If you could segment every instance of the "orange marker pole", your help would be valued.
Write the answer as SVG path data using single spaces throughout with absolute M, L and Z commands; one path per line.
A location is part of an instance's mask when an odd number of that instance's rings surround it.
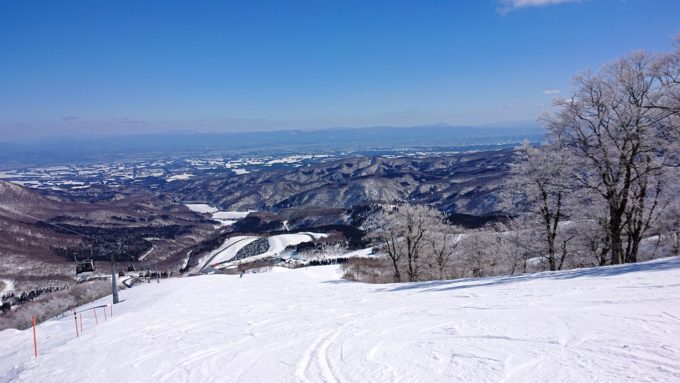
M 76 335 L 78 338 L 79 334 L 78 327 L 78 323 L 77 316 L 75 308 L 73 309 L 75 325 Z
M 97 326 L 98 324 L 98 320 L 97 316 L 96 309 L 91 310 L 93 311 L 95 317 L 96 323 Z
M 38 356 L 37 345 L 36 326 L 36 318 L 34 315 L 32 318 L 33 333 L 34 345 L 34 354 L 37 359 Z

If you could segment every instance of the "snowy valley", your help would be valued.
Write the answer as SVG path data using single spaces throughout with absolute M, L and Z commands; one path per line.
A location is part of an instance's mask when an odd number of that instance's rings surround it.
M 1 92 L 0 97 L 0 383 L 69 382 L 379 382 L 545 382 L 680 383 L 680 36 L 677 17 L 680 1 L 507 0 L 410 2 L 99 2 L 7 1 L 0 3 Z

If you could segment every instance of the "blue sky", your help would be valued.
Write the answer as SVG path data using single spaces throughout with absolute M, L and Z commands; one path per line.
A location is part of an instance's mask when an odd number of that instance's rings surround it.
M 586 69 L 598 67 L 633 50 L 670 51 L 673 36 L 680 31 L 680 0 L 569 0 L 311 1 L 64 1 L 0 0 L 0 141 L 27 137 L 181 131 L 231 131 L 388 125 L 403 126 L 433 123 L 472 124 L 535 119 L 549 108 L 552 97 L 569 95 L 570 77 Z

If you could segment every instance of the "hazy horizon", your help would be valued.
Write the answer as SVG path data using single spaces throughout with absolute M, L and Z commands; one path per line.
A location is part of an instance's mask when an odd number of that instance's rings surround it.
M 189 128 L 183 129 L 151 131 L 124 132 L 95 131 L 48 134 L 38 136 L 14 138 L 0 137 L 0 143 L 10 144 L 17 143 L 29 143 L 59 141 L 96 140 L 139 137 L 143 136 L 148 137 L 206 135 L 226 135 L 278 133 L 294 132 L 307 133 L 319 133 L 337 131 L 366 131 L 376 129 L 385 129 L 406 130 L 424 128 L 431 128 L 444 130 L 451 129 L 455 130 L 470 129 L 482 131 L 491 129 L 508 130 L 514 132 L 528 132 L 541 127 L 537 120 L 521 120 L 519 121 L 502 121 L 483 124 L 451 124 L 439 122 L 415 125 L 404 125 L 400 126 L 390 125 L 360 126 L 332 126 L 317 128 L 246 129 L 242 130 L 193 130 Z

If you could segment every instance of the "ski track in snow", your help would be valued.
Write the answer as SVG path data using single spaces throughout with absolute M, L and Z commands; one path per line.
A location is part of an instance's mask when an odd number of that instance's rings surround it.
M 150 249 L 137 259 L 139 260 L 137 261 L 143 261 L 144 259 L 145 258 L 155 250 L 155 247 L 152 243 L 151 249 Z
M 372 285 L 340 281 L 336 265 L 243 276 L 213 275 L 163 280 L 160 284 L 144 284 L 120 292 L 123 302 L 114 307 L 113 317 L 104 322 L 100 311 L 98 327 L 90 311 L 83 317 L 84 332 L 75 339 L 73 317 L 48 321 L 38 326 L 39 359 L 32 358 L 32 330 L 7 330 L 0 332 L 0 382 L 144 381 L 165 382 L 508 382 L 611 382 L 680 381 L 680 259 L 676 257 L 642 264 L 518 276 L 400 284 Z M 109 302 L 111 297 L 85 306 L 90 307 Z
M 225 262 L 236 256 L 236 255 L 241 248 L 258 239 L 258 237 L 237 236 L 228 238 L 215 252 L 214 250 L 204 263 L 203 269 L 215 264 Z

